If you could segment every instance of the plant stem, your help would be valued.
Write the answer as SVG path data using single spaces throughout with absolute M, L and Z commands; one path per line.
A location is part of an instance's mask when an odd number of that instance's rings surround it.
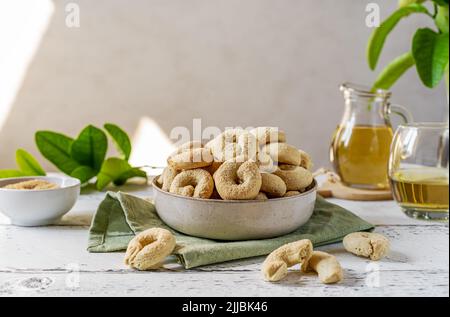
M 449 107 L 449 65 L 448 63 L 445 71 L 445 81 L 447 97 L 447 104 Z

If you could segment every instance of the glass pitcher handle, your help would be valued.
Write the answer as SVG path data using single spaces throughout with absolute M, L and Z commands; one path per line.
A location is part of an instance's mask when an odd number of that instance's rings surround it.
M 390 104 L 389 109 L 389 115 L 391 114 L 395 114 L 401 117 L 403 120 L 405 124 L 410 123 L 412 123 L 414 120 L 412 115 L 410 111 L 404 107 L 400 105 L 396 104 Z

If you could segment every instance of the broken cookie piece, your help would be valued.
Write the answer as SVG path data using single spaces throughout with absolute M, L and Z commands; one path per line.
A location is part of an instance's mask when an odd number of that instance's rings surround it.
M 340 264 L 335 256 L 325 252 L 319 251 L 313 251 L 310 260 L 303 265 L 302 266 L 302 270 L 306 272 L 313 271 L 317 273 L 322 283 L 327 284 L 332 284 L 337 283 L 343 280 L 343 270 Z
M 277 249 L 271 253 L 269 255 L 264 262 L 262 268 L 262 272 L 266 281 L 275 282 L 279 281 L 285 277 L 288 272 L 288 268 L 298 264 L 302 265 L 308 262 L 313 252 L 313 246 L 311 240 L 305 239 L 286 244 Z
M 377 261 L 386 256 L 389 252 L 390 244 L 388 239 L 382 235 L 374 233 L 364 232 L 357 232 L 349 234 L 345 237 L 343 241 L 344 247 L 347 251 L 356 255 L 369 258 L 374 261 Z

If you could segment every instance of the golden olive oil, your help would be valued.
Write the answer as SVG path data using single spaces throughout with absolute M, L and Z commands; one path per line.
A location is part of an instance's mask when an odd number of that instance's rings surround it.
M 387 174 L 390 151 L 390 147 L 393 137 L 393 132 L 391 128 L 387 126 L 369 126 L 359 125 L 354 126 L 350 124 L 338 127 L 334 135 L 331 148 L 331 160 L 337 173 L 339 174 L 343 182 L 348 185 L 358 187 L 380 189 L 384 189 L 389 187 L 388 172 Z
M 420 167 L 422 168 L 406 169 L 397 171 L 391 177 L 391 185 L 395 199 L 401 206 L 405 208 L 433 210 L 439 211 L 448 210 L 449 206 L 449 179 L 448 170 L 442 168 Z

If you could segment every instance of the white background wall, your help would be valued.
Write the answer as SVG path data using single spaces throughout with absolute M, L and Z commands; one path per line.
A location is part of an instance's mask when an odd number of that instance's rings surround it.
M 93 0 L 74 0 L 81 8 L 81 28 L 66 28 L 64 7 L 68 1 L 52 0 L 55 6 L 46 31 L 32 59 L 9 110 L 0 122 L 0 168 L 14 167 L 14 150 L 20 146 L 36 154 L 33 135 L 36 130 L 47 129 L 74 134 L 88 123 L 101 124 L 107 121 L 119 123 L 133 134 L 141 117 L 147 116 L 154 120 L 167 135 L 174 126 L 192 127 L 192 118 L 202 118 L 204 126 L 280 126 L 287 131 L 290 143 L 311 152 L 318 166 L 328 164 L 328 148 L 331 135 L 339 121 L 343 110 L 343 100 L 337 87 L 345 80 L 370 84 L 374 78 L 365 61 L 365 45 L 371 30 L 365 26 L 365 6 L 370 1 L 356 0 Z M 447 103 L 443 86 L 436 90 L 423 88 L 413 69 L 394 88 L 394 101 L 408 107 L 419 121 L 437 121 L 446 119 Z M 403 22 L 388 43 L 381 61 L 381 65 L 408 49 L 415 27 L 428 24 L 426 18 L 417 16 Z M 396 0 L 378 0 L 383 18 L 396 7 Z M 14 41 L 0 41 L 0 61 L 6 48 L 14 49 Z M 148 148 L 157 142 L 148 136 Z M 3 25 L 0 19 L 0 26 L 16 33 L 14 28 Z M 31 8 L 23 6 L 23 15 Z M 7 93 L 0 88 L 0 95 Z M 30 27 L 23 23 L 22 28 Z

